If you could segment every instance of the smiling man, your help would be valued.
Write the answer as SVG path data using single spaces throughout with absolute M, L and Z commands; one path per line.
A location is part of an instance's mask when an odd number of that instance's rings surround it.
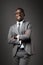
M 21 8 L 17 8 L 15 12 L 16 20 L 16 24 L 12 25 L 9 30 L 8 37 L 8 43 L 13 45 L 13 55 L 14 61 L 14 65 L 27 65 L 28 63 L 28 61 L 31 55 L 32 55 L 32 51 L 31 48 L 32 50 L 31 45 L 31 24 L 28 22 L 24 20 L 25 14 L 23 9 Z

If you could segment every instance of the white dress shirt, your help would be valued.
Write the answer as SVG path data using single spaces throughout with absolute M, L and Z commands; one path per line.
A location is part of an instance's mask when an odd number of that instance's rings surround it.
M 23 20 L 20 22 L 17 21 L 17 29 L 19 26 L 19 22 L 20 24 L 20 30 L 23 23 L 24 20 Z M 21 46 L 20 48 L 24 48 L 24 45 L 20 43 L 22 42 L 20 41 L 18 42 L 22 45 Z M 19 39 L 18 38 L 18 40 L 19 40 Z
M 19 22 L 17 21 L 17 29 L 19 25 L 19 23 L 20 23 L 20 29 L 22 25 L 24 20 L 20 22 Z

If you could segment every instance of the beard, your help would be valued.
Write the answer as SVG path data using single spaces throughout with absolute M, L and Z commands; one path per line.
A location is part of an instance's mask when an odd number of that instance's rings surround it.
M 17 19 L 18 21 L 22 21 L 24 19 L 20 16 L 18 16 Z

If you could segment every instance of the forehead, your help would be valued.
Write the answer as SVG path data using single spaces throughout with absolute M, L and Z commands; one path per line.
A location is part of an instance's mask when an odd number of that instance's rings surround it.
M 18 9 L 17 11 L 16 9 L 16 13 L 18 13 L 22 12 L 22 11 Z

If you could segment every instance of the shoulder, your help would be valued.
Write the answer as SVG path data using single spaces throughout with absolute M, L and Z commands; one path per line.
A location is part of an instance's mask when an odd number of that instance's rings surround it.
M 32 26 L 31 22 L 27 21 L 25 21 L 25 25 L 29 28 L 32 28 Z
M 15 24 L 14 24 L 10 26 L 10 29 L 14 29 L 15 28 Z
M 27 25 L 31 25 L 30 21 L 25 21 L 24 23 Z

